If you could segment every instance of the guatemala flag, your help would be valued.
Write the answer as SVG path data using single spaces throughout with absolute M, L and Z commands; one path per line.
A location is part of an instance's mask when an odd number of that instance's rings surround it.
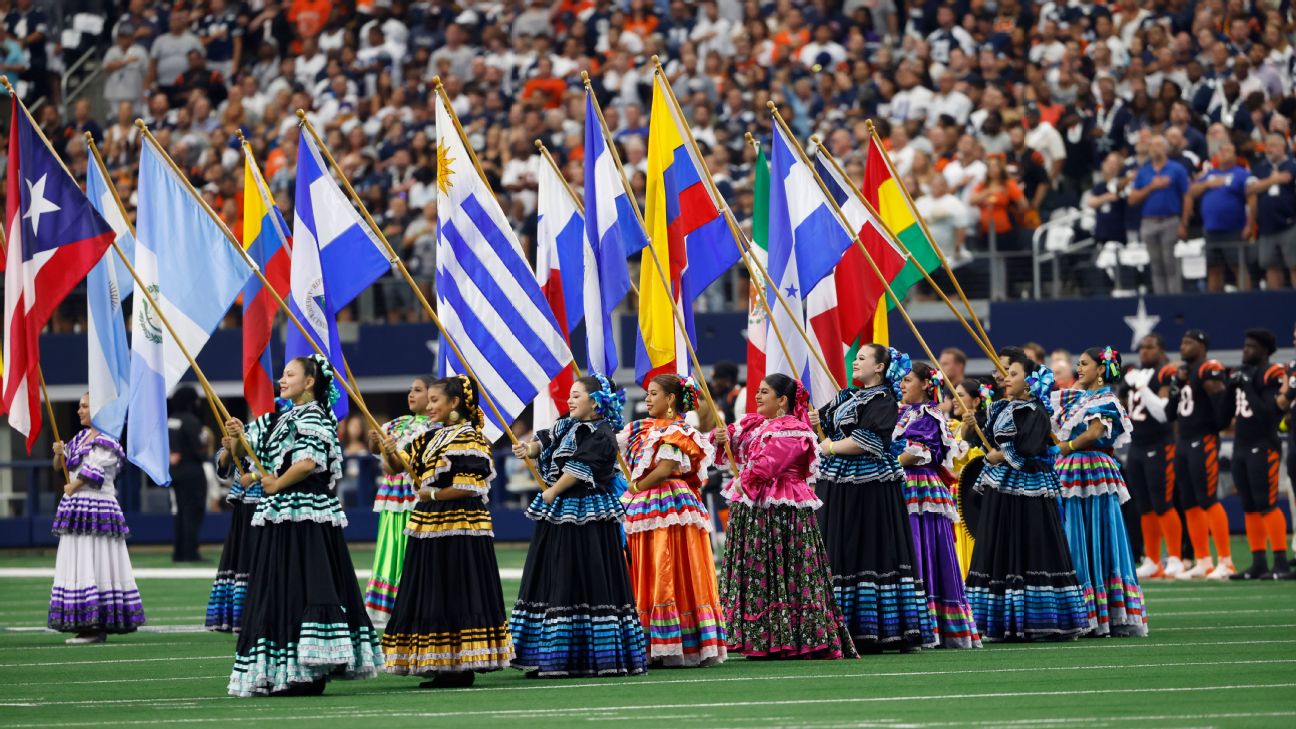
M 587 90 L 585 129 L 585 164 L 584 187 L 586 236 L 590 247 L 591 270 L 597 269 L 597 276 L 585 275 L 584 304 L 590 371 L 613 376 L 619 367 L 617 348 L 612 333 L 612 313 L 629 291 L 631 284 L 626 258 L 641 251 L 649 241 L 638 219 L 613 157 L 613 151 L 598 119 L 593 93 Z
M 486 394 L 480 400 L 487 420 L 484 432 L 488 440 L 497 438 L 573 359 L 559 327 L 513 230 L 485 180 L 477 172 L 443 98 L 438 93 L 437 112 L 439 213 L 436 291 L 438 315 L 466 361 L 462 361 L 443 345 L 447 372 L 474 373 Z M 487 400 L 501 413 L 497 418 Z
M 390 269 L 391 265 L 381 244 L 330 175 L 314 139 L 306 130 L 302 130 L 298 150 L 289 307 L 310 332 L 311 337 L 328 358 L 339 377 L 346 372 L 335 316 L 370 285 Z M 286 355 L 289 359 L 314 353 L 314 349 L 294 324 L 287 327 Z M 343 394 L 333 410 L 339 420 L 346 416 L 348 409 L 344 388 L 338 388 Z
M 138 203 L 135 269 L 191 355 L 196 358 L 252 274 L 238 247 L 230 243 L 228 230 L 211 216 L 163 157 L 164 153 L 146 138 L 142 146 L 137 195 Z M 132 311 L 130 402 L 127 429 L 127 457 L 160 485 L 170 484 L 167 396 L 188 369 L 188 362 L 163 326 L 157 313 L 139 296 Z
M 87 277 L 89 402 L 92 426 L 120 441 L 125 422 L 128 400 L 130 351 L 123 316 L 124 301 L 133 293 L 133 283 L 128 268 L 111 247 Z M 92 161 L 87 170 L 86 191 L 91 204 L 112 227 L 118 244 L 128 259 L 134 259 L 135 240 L 100 166 Z
M 852 244 L 853 234 L 847 231 L 827 202 L 811 168 L 802 161 L 782 128 L 776 124 L 773 136 L 770 179 L 768 245 L 768 270 L 805 330 L 811 330 L 806 301 L 825 278 L 832 284 L 830 276 L 843 254 Z M 789 363 L 781 347 L 768 347 L 766 371 L 784 373 L 800 380 L 807 388 L 815 405 L 820 407 L 836 395 L 831 380 L 812 356 L 803 337 L 784 337 L 793 360 Z M 784 306 L 772 306 L 774 324 L 784 333 L 797 330 Z M 768 293 L 768 301 L 776 301 L 777 293 L 771 288 Z

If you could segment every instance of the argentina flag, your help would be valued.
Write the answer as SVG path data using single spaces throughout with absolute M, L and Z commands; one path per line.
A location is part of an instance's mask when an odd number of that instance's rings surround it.
M 133 279 L 115 250 L 110 248 L 87 277 L 89 405 L 93 427 L 120 440 L 127 412 L 130 365 L 130 350 L 123 317 L 124 301 L 133 293 Z M 133 237 L 99 165 L 92 162 L 87 169 L 86 192 L 91 204 L 113 229 L 118 244 L 127 258 L 133 258 L 135 245 Z
M 466 361 L 461 363 L 447 345 L 442 350 L 448 372 L 473 373 L 501 415 L 497 418 L 483 398 L 483 410 L 487 416 L 486 437 L 494 441 L 573 359 L 567 344 L 514 232 L 484 179 L 478 173 L 441 95 L 437 95 L 437 121 L 439 213 L 436 290 L 438 315 Z

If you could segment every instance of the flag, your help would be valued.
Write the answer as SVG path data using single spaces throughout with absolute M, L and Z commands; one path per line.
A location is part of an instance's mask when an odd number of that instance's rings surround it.
M 87 277 L 89 403 L 92 426 L 120 441 L 125 422 L 128 402 L 130 350 L 123 317 L 125 301 L 133 291 L 133 279 L 117 252 L 109 248 Z M 134 258 L 135 241 L 127 222 L 123 217 L 112 190 L 99 165 L 92 162 L 87 169 L 86 192 L 91 204 L 109 224 L 124 255 L 129 258 Z
M 488 419 L 485 436 L 496 439 L 573 359 L 560 329 L 513 230 L 485 180 L 478 174 L 444 99 L 438 94 L 436 117 L 438 165 L 439 217 L 436 289 L 438 314 L 465 361 L 442 347 L 448 372 L 474 372 L 499 417 L 481 400 Z
M 318 347 L 326 354 L 336 373 L 344 376 L 346 369 L 335 316 L 365 289 L 390 269 L 391 265 L 381 244 L 329 173 L 322 156 L 309 132 L 302 130 L 298 150 L 289 308 L 305 326 Z M 295 325 L 287 328 L 286 356 L 290 358 L 312 354 L 315 350 Z M 334 412 L 340 420 L 349 410 L 343 389 Z
M 645 220 L 651 246 L 663 268 L 668 285 L 664 285 L 651 257 L 645 257 L 641 269 L 639 312 L 640 338 L 636 355 L 636 377 L 641 384 L 661 373 L 687 374 L 689 367 L 685 338 L 694 339 L 692 301 L 739 259 L 739 248 L 732 242 L 724 219 L 704 180 L 705 169 L 687 140 L 686 125 L 672 101 L 663 75 L 655 74 L 649 133 Z M 687 331 L 678 331 L 672 310 L 672 299 L 683 310 Z
M 585 222 L 565 187 L 565 182 L 553 165 L 546 163 L 541 168 L 538 180 L 536 278 L 553 313 L 564 342 L 570 342 L 570 332 L 578 326 L 585 314 L 583 299 L 589 292 L 598 297 L 598 278 L 593 260 L 593 252 L 585 240 Z M 568 414 L 567 400 L 574 377 L 573 366 L 569 364 L 550 382 L 549 387 L 536 398 L 533 422 L 535 430 L 548 429 L 558 418 Z
M 3 388 L 0 406 L 14 429 L 25 435 L 28 454 L 39 433 L 42 423 L 39 386 L 39 335 L 57 306 L 103 257 L 115 233 L 99 214 L 35 128 L 27 112 L 14 95 L 12 102 L 6 185 L 6 226 Z
M 941 265 L 939 254 L 917 221 L 917 213 L 910 205 L 902 187 L 902 182 L 894 176 L 887 156 L 875 135 L 870 140 L 862 188 L 864 196 L 876 211 L 882 225 L 902 243 L 910 255 L 900 270 L 893 275 L 884 269 L 893 291 L 900 300 L 914 284 L 924 279 L 924 273 L 929 273 Z M 888 300 L 888 308 L 894 308 L 896 302 Z
M 290 289 L 291 244 L 287 233 L 288 227 L 252 155 L 250 147 L 244 142 L 243 246 L 260 268 L 275 291 L 285 298 Z M 275 316 L 279 307 L 273 296 L 265 290 L 259 277 L 252 276 L 242 292 L 243 329 L 243 346 L 242 365 L 244 394 L 253 418 L 272 411 L 277 390 L 272 361 L 271 343 Z
M 227 240 L 228 230 L 210 214 L 150 140 L 142 144 L 137 195 L 138 203 L 135 269 L 189 353 L 196 358 L 237 297 L 251 273 L 239 250 Z M 160 485 L 169 485 L 169 442 L 166 399 L 190 365 L 163 326 L 157 312 L 140 297 L 132 311 L 130 400 L 127 427 L 127 457 Z
M 584 306 L 590 370 L 611 376 L 619 369 L 619 357 L 612 331 L 612 313 L 631 289 L 626 257 L 640 252 L 649 242 L 634 210 L 633 203 L 617 169 L 611 141 L 607 139 L 598 118 L 593 93 L 587 90 L 584 160 L 585 164 L 584 189 L 586 237 L 592 250 L 597 276 L 585 276 Z
M 758 293 L 759 281 L 751 281 L 749 285 L 747 336 L 747 367 L 746 412 L 753 413 L 757 411 L 756 396 L 759 386 L 766 373 L 766 357 L 768 319 Z M 748 254 L 768 270 L 768 227 L 770 184 L 769 165 L 763 149 L 759 149 L 755 164 L 753 190 L 754 196 L 752 226 L 752 244 Z
M 844 364 L 840 331 L 836 324 L 836 300 L 833 270 L 852 241 L 852 236 L 830 205 L 814 176 L 814 170 L 802 160 L 783 128 L 776 125 L 773 136 L 770 171 L 768 250 L 770 277 L 782 292 L 799 324 L 811 335 L 827 361 Z M 844 378 L 841 368 L 831 373 L 825 372 L 812 355 L 804 338 L 799 337 L 784 337 L 793 361 L 789 363 L 781 348 L 770 348 L 766 357 L 767 371 L 784 373 L 797 378 L 806 386 L 816 407 L 826 404 L 837 394 L 833 379 L 840 383 Z M 774 308 L 771 326 L 780 325 L 780 331 L 791 332 L 797 330 L 782 304 Z M 766 299 L 776 300 L 777 295 L 772 286 Z

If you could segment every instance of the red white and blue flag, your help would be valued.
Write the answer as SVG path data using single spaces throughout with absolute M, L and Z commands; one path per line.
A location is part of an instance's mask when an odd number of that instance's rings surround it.
M 58 305 L 101 259 L 115 234 L 36 130 L 24 107 L 13 97 L 6 189 L 6 223 L 3 393 L 0 402 L 0 411 L 7 412 L 10 425 L 25 436 L 29 454 L 41 426 L 39 382 L 39 335 Z

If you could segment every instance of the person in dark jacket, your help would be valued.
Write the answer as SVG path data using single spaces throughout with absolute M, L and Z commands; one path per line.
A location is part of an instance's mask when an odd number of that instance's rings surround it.
M 199 562 L 203 560 L 198 550 L 199 532 L 206 508 L 207 479 L 203 466 L 207 454 L 201 422 L 197 414 L 200 400 L 198 393 L 192 387 L 181 387 L 172 396 L 169 408 L 168 426 L 169 430 L 171 487 L 174 507 L 174 537 L 173 562 Z

